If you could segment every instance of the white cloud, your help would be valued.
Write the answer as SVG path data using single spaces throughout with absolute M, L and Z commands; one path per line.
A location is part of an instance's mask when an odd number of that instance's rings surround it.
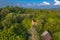
M 41 6 L 41 3 L 38 3 L 37 6 Z
M 21 4 L 17 3 L 16 2 L 16 6 L 19 6 Z
M 27 8 L 33 7 L 32 3 L 27 3 L 25 4 L 20 5 L 23 7 L 29 7 Z
M 20 5 L 23 7 L 30 7 L 39 6 L 46 5 L 50 5 L 50 3 L 45 1 L 41 3 L 28 3 Z M 20 4 L 17 3 L 18 7 Z
M 50 5 L 50 3 L 45 1 L 40 4 L 38 5 Z
M 23 4 L 20 6 L 25 7 L 25 5 Z
M 55 2 L 54 5 L 60 5 L 60 1 L 56 0 L 53 1 Z
M 41 3 L 28 3 L 21 6 L 29 7 L 38 6 L 46 5 L 50 5 L 50 3 L 45 1 Z
M 37 4 L 35 3 L 27 3 L 26 6 L 35 6 Z
M 31 3 L 27 3 L 26 6 L 32 6 L 32 4 Z
M 36 5 L 38 3 L 32 3 L 32 5 Z
M 30 3 L 25 3 L 27 4 L 23 4 L 20 6 L 25 7 L 31 7 L 33 5 Z
M 37 5 L 37 3 L 29 3 L 25 4 L 25 6 L 30 7 Z

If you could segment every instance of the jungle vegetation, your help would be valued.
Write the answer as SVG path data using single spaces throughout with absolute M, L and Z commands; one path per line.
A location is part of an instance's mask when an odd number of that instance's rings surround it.
M 1 8 L 0 9 L 0 40 L 28 40 L 29 35 L 28 30 L 32 28 L 32 22 L 31 24 L 32 19 L 35 19 L 37 21 L 37 25 L 36 30 L 38 33 L 40 40 L 41 38 L 41 33 L 44 31 L 49 30 L 51 33 L 53 37 L 53 40 L 60 40 L 60 10 L 56 9 L 58 10 L 53 10 L 49 9 L 51 10 L 47 9 L 32 9 L 28 8 L 30 9 L 26 8 L 22 8 L 15 6 L 17 7 L 8 6 L 7 7 Z

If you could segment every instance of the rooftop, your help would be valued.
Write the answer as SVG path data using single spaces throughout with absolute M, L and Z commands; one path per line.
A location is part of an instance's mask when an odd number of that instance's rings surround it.
M 48 32 L 48 31 L 47 31 L 43 32 L 44 33 L 40 36 L 44 36 L 49 33 Z

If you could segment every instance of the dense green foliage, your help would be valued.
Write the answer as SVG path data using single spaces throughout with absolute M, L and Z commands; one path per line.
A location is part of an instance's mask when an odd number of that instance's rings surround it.
M 60 40 L 60 10 L 47 10 L 43 9 L 45 10 L 40 9 L 42 10 L 38 9 L 27 9 L 16 7 L 10 7 L 8 6 L 4 8 L 0 8 L 0 40 L 28 40 L 28 35 L 29 37 L 28 31 L 32 26 L 32 22 L 31 24 L 32 19 L 35 19 L 37 21 L 37 25 L 36 30 L 37 30 L 39 35 L 41 35 L 42 32 L 48 30 L 50 31 L 53 37 L 53 40 Z M 40 37 L 41 39 L 41 36 Z

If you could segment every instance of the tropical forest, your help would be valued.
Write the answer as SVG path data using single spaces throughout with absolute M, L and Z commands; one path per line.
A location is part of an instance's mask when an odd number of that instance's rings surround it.
M 11 6 L 7 6 L 7 7 L 0 8 L 0 40 L 38 40 L 42 40 L 41 34 L 45 31 L 49 31 L 52 36 L 52 40 L 60 40 L 60 9 L 35 9 L 27 8 L 23 8 L 15 6 L 16 7 Z M 36 25 L 34 25 L 32 24 L 32 20 L 34 20 L 34 22 Z M 33 39 L 34 37 L 30 37 L 32 36 L 33 33 L 33 36 L 35 36 L 35 38 L 36 39 Z M 35 22 L 36 22 L 37 23 L 35 23 Z

